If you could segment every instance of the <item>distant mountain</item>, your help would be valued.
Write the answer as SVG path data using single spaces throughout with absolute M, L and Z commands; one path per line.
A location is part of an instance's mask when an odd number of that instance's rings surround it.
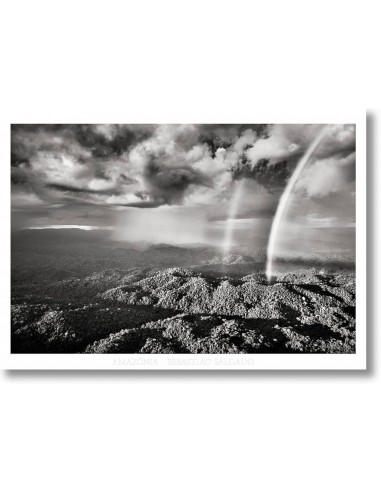
M 12 248 L 16 248 L 25 246 L 34 247 L 38 247 L 60 245 L 64 245 L 69 246 L 69 244 L 102 242 L 110 238 L 110 231 L 101 229 L 93 230 L 85 230 L 72 228 L 74 229 L 25 229 L 12 232 L 11 237 L 11 242 Z
M 215 265 L 224 264 L 222 265 L 247 264 L 253 263 L 255 262 L 254 258 L 253 258 L 249 256 L 244 256 L 237 254 L 228 254 L 230 255 L 220 256 L 214 256 L 211 260 L 207 260 L 202 263 L 202 264 L 207 265 Z

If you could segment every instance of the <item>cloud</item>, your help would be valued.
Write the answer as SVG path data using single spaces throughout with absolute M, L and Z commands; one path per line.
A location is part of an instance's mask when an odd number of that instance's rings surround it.
M 116 192 L 114 188 L 106 189 L 91 189 L 91 187 L 84 187 L 68 185 L 64 185 L 56 183 L 47 184 L 48 188 L 56 190 L 62 192 L 67 192 L 76 194 L 79 193 L 89 194 L 93 193 L 96 195 L 111 195 Z
M 72 229 L 89 230 L 87 231 L 103 229 L 106 230 L 113 230 L 113 228 L 112 227 L 102 226 L 103 227 L 99 226 L 79 225 L 74 224 L 72 225 L 59 225 L 37 226 L 31 226 L 26 228 L 34 230 L 56 229 Z
M 258 138 L 253 133 L 244 135 L 235 144 L 236 149 L 239 142 L 245 142 L 244 136 L 246 137 L 247 146 L 238 146 L 243 155 L 232 169 L 236 178 L 244 177 L 253 179 L 273 192 L 279 192 L 285 185 L 297 163 L 321 129 L 321 125 L 305 125 L 283 124 L 281 125 L 269 125 L 266 133 Z M 321 144 L 315 152 L 312 159 L 313 162 L 320 159 L 335 159 L 336 163 L 350 155 L 354 156 L 355 146 L 355 125 L 330 125 L 328 132 Z M 339 163 L 336 173 L 337 183 L 342 179 L 338 176 L 342 171 L 342 167 Z M 327 167 L 328 174 L 333 171 Z M 251 136 L 251 140 L 247 137 Z
M 252 129 L 246 129 L 242 134 L 235 142 L 233 145 L 234 149 L 239 153 L 241 153 L 254 145 L 254 143 L 258 140 L 257 133 Z
M 50 207 L 59 207 L 62 219 L 68 224 L 80 208 L 102 210 L 95 222 L 107 221 L 117 213 L 131 208 L 146 209 L 180 206 L 193 209 L 201 206 L 209 220 L 225 220 L 236 180 L 245 180 L 244 192 L 238 208 L 238 218 L 269 218 L 273 216 L 281 193 L 296 164 L 320 129 L 320 125 L 224 125 L 220 124 L 202 125 L 101 125 L 12 125 L 11 171 L 13 207 L 25 211 L 25 217 L 38 212 L 45 207 L 47 220 L 58 219 Z M 297 192 L 304 197 L 306 209 L 313 213 L 315 208 L 331 217 L 336 207 L 340 209 L 349 199 L 344 196 L 353 192 L 355 160 L 355 125 L 333 125 L 297 185 Z
M 43 201 L 83 201 L 106 205 L 137 206 L 160 206 L 164 204 L 182 204 L 193 205 L 211 203 L 216 200 L 225 200 L 234 177 L 230 171 L 239 161 L 243 150 L 252 145 L 259 135 L 264 135 L 266 125 L 46 125 L 12 125 L 12 183 L 33 190 Z
M 286 159 L 300 152 L 301 147 L 300 136 L 300 132 L 293 135 L 287 125 L 271 125 L 265 138 L 258 139 L 250 148 L 246 150 L 245 155 L 247 159 L 253 167 L 261 160 L 264 159 L 268 160 L 271 164 L 277 161 Z
M 35 194 L 31 192 L 21 191 L 14 191 L 11 196 L 11 203 L 13 208 L 24 208 L 22 207 L 28 208 L 33 207 L 40 206 L 46 203 L 42 200 Z
M 245 178 L 254 180 L 265 187 L 272 192 L 277 191 L 279 192 L 286 184 L 287 180 L 291 174 L 290 166 L 288 164 L 287 160 L 284 160 L 271 164 L 269 159 L 261 158 L 256 163 L 254 166 L 250 165 L 247 160 L 241 160 L 233 169 L 233 176 L 237 179 Z
M 348 184 L 353 183 L 354 190 L 355 168 L 355 154 L 353 153 L 348 156 L 343 158 L 333 157 L 325 159 L 316 160 L 312 165 L 308 167 L 296 184 L 296 190 L 305 193 L 310 197 L 325 197 L 330 194 L 340 192 L 347 187 Z
M 24 161 L 42 152 L 71 155 L 85 159 L 92 157 L 101 157 L 120 156 L 130 148 L 151 135 L 155 129 L 155 125 L 109 125 L 75 124 L 68 125 L 62 124 L 27 124 L 25 125 L 12 125 L 11 139 L 14 162 Z
M 152 157 L 145 167 L 143 174 L 148 192 L 157 202 L 164 204 L 179 204 L 183 202 L 183 199 L 188 190 L 192 185 L 206 187 L 212 184 L 206 175 L 195 169 L 191 166 L 180 166 L 166 165 L 165 158 Z

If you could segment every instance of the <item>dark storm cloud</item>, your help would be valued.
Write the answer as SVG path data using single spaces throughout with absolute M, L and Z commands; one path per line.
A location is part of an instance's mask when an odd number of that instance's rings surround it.
M 233 125 L 225 124 L 203 124 L 199 126 L 200 138 L 200 142 L 206 143 L 210 149 L 213 156 L 214 156 L 216 151 L 220 148 L 226 148 L 231 146 L 239 136 L 243 134 L 246 130 L 251 130 L 256 133 L 259 138 L 267 138 L 267 129 L 268 125 L 262 124 L 237 124 Z
M 280 189 L 283 189 L 291 173 L 289 161 L 285 160 L 272 164 L 271 165 L 269 159 L 262 159 L 258 160 L 255 166 L 253 166 L 245 159 L 239 162 L 232 170 L 232 172 L 234 179 L 239 179 L 243 178 L 252 179 L 256 181 L 270 191 L 276 191 Z
M 90 190 L 87 188 L 83 188 L 74 186 L 57 184 L 53 183 L 47 184 L 48 188 L 62 192 L 77 193 L 83 193 L 99 195 L 113 195 L 117 191 L 116 189 L 100 190 Z
M 94 131 L 94 127 L 98 125 L 71 125 L 71 129 L 80 145 L 90 150 L 93 157 L 109 157 L 121 155 L 134 145 L 152 135 L 154 129 L 154 125 L 110 125 L 104 126 L 106 132 Z
M 118 204 L 118 207 L 133 208 L 139 208 L 143 209 L 156 208 L 164 204 L 163 200 L 159 200 L 157 201 L 146 201 L 142 202 L 140 201 L 132 202 L 134 201 L 124 204 Z
M 150 193 L 155 202 L 162 204 L 177 204 L 181 203 L 188 189 L 191 185 L 208 186 L 212 185 L 211 180 L 205 175 L 189 166 L 169 166 L 165 164 L 165 156 L 158 157 L 151 156 L 151 157 L 144 170 L 143 174 Z
M 85 156 L 78 155 L 84 160 L 87 153 L 96 158 L 119 156 L 126 152 L 129 148 L 152 135 L 155 125 L 115 125 L 77 124 L 55 124 L 51 125 L 45 124 L 30 125 L 26 124 L 14 124 L 12 128 L 11 136 L 12 150 L 12 157 L 15 164 L 26 161 L 38 152 L 51 152 L 56 153 L 65 152 L 69 154 L 77 149 L 85 150 Z
M 30 166 L 30 163 L 28 158 L 24 152 L 15 150 L 11 152 L 11 166 L 14 167 L 18 167 L 22 165 L 26 166 Z
M 11 168 L 11 181 L 12 185 L 16 185 L 20 186 L 27 185 L 28 183 L 28 177 L 27 173 L 25 173 L 23 169 L 18 166 L 15 166 Z

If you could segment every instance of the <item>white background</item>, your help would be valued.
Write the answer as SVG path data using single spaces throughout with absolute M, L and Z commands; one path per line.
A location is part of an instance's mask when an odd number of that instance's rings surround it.
M 181 112 L 247 110 L 269 111 L 306 110 L 327 110 L 368 109 L 368 303 L 368 372 L 159 373 L 1 373 L 1 479 L 4 491 L 116 491 L 182 490 L 337 491 L 380 490 L 379 456 L 380 444 L 380 417 L 379 316 L 375 305 L 380 298 L 380 262 L 375 253 L 381 249 L 376 217 L 380 210 L 379 143 L 376 139 L 381 114 L 379 44 L 379 15 L 376 1 L 282 1 L 242 2 L 120 1 L 10 1 L 1 2 L 1 112 L 14 122 L 26 120 L 68 122 L 98 118 L 100 123 L 121 112 L 129 122 L 140 109 L 153 115 L 167 110 L 169 122 L 173 111 Z M 1 255 L 6 258 L 9 253 L 9 203 L 1 203 Z M 1 265 L 1 312 L 9 311 L 9 264 Z M 9 161 L 1 162 L 1 185 L 9 196 Z

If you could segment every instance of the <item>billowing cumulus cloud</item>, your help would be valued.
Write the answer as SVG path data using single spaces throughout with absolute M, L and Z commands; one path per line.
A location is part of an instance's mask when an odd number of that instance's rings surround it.
M 297 183 L 297 189 L 304 192 L 311 197 L 324 197 L 330 194 L 340 192 L 350 186 L 354 189 L 355 183 L 355 154 L 353 153 L 345 157 L 336 156 L 324 159 L 318 159 L 306 170 Z
M 267 234 L 271 218 L 274 214 L 281 194 L 297 163 L 320 130 L 320 125 L 240 125 L 236 124 L 184 125 L 87 125 L 12 125 L 11 140 L 11 168 L 13 223 L 25 225 L 63 224 L 108 225 L 113 221 L 121 224 L 120 215 L 136 211 L 135 218 L 148 217 L 153 208 L 172 218 L 168 211 L 172 207 L 176 208 L 176 219 L 191 216 L 193 210 L 211 224 L 226 221 L 236 182 L 245 180 L 237 212 L 238 224 L 261 224 L 263 235 Z M 353 222 L 355 166 L 355 125 L 332 125 L 295 188 L 295 199 L 310 216 L 327 217 L 344 217 L 347 223 Z

